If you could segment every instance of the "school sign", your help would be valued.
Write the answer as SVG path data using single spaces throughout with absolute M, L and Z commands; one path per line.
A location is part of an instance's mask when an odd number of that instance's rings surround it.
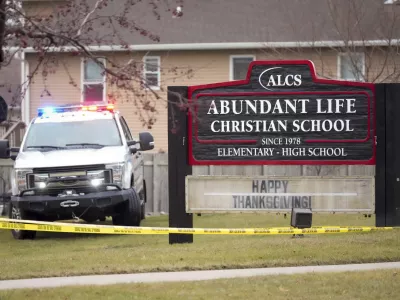
M 250 64 L 246 80 L 189 87 L 188 93 L 191 106 L 188 125 L 188 157 L 190 165 L 324 165 L 375 164 L 375 108 L 374 86 L 368 83 L 328 80 L 317 78 L 313 63 L 309 61 L 257 61 Z M 316 212 L 357 212 L 374 213 L 374 177 L 340 177 L 320 178 L 315 176 L 294 178 L 290 176 L 278 179 L 273 176 L 232 177 L 222 176 L 186 176 L 186 211 L 191 213 L 212 212 L 290 212 L 292 208 L 308 208 Z
M 250 64 L 246 80 L 189 87 L 189 100 L 192 105 L 192 111 L 189 116 L 189 164 L 194 165 L 207 165 L 211 164 L 226 165 L 285 164 L 375 164 L 374 86 L 368 83 L 336 81 L 317 78 L 311 61 L 257 61 Z

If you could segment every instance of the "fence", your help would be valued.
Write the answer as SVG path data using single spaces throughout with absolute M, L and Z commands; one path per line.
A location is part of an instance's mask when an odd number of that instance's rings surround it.
M 8 139 L 9 141 L 10 147 L 20 147 L 26 128 L 24 123 L 20 120 L 20 107 L 9 109 L 8 114 L 8 120 L 4 121 L 0 124 L 0 135 L 1 139 Z M 12 171 L 13 162 L 10 158 L 9 160 L 1 160 L 0 163 L 0 215 L 4 215 L 4 203 L 9 197 L 9 192 L 11 188 L 10 175 Z
M 146 183 L 147 197 L 146 212 L 151 213 L 168 213 L 168 153 L 156 153 L 152 154 L 146 153 L 144 156 L 144 175 Z

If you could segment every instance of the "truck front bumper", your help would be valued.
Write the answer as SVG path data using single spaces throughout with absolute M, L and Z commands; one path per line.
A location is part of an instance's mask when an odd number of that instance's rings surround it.
M 111 209 L 119 204 L 128 200 L 131 194 L 131 190 L 125 190 L 117 189 L 119 190 L 105 191 L 76 196 L 76 195 L 51 196 L 45 195 L 24 195 L 24 194 L 17 196 L 11 196 L 11 206 L 24 210 L 46 215 L 70 215 L 72 212 L 76 215 L 82 214 L 88 212 L 89 209 L 104 212 Z

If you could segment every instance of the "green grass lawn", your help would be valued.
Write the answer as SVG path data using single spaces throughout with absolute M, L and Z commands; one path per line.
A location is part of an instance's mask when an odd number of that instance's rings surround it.
M 197 300 L 204 299 L 210 300 L 227 299 L 278 299 L 297 299 L 317 300 L 332 299 L 361 299 L 365 300 L 386 299 L 397 299 L 400 292 L 400 270 L 378 270 L 373 271 L 292 275 L 270 276 L 206 281 L 144 284 L 125 284 L 101 286 L 88 286 L 45 289 L 35 289 L 0 291 L 0 299 L 15 300 L 24 299 L 37 300 L 42 299 L 65 300 L 92 300 L 102 299 L 115 300 L 144 299 L 149 300 L 162 299 L 166 300 L 187 299 Z
M 0 279 L 7 279 L 94 274 L 127 273 L 142 272 L 262 267 L 333 264 L 394 261 L 400 261 L 400 229 L 391 231 L 364 233 L 350 233 L 307 235 L 303 238 L 293 238 L 289 235 L 272 236 L 208 235 L 195 235 L 193 244 L 168 245 L 168 235 L 98 235 L 38 232 L 37 240 L 14 241 L 9 230 L 0 230 Z M 224 228 L 241 227 L 248 228 L 274 226 L 289 226 L 290 216 L 285 219 L 282 215 L 268 215 L 236 214 L 234 215 L 205 215 L 194 218 L 194 227 L 219 227 Z M 361 215 L 313 215 L 313 226 L 330 225 L 374 225 L 374 218 L 365 218 Z M 146 218 L 142 226 L 168 226 L 168 216 Z

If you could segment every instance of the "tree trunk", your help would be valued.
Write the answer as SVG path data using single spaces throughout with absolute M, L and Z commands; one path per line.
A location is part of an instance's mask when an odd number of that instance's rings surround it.
M 6 14 L 5 11 L 6 5 L 6 0 L 0 0 L 0 62 L 1 64 L 4 60 L 3 46 L 5 29 Z

